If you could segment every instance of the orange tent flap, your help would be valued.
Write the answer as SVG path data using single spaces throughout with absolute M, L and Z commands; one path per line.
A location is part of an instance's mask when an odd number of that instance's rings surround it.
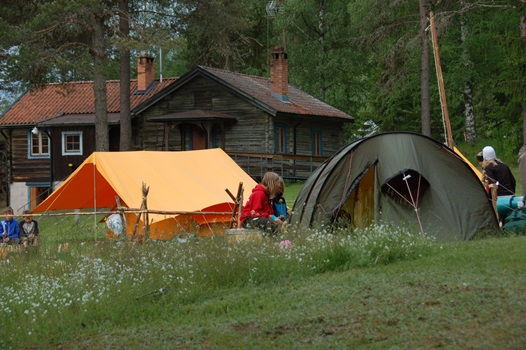
M 152 210 L 177 211 L 199 211 L 223 203 L 233 203 L 226 191 L 227 187 L 234 194 L 241 181 L 246 191 L 250 191 L 257 183 L 220 148 L 207 150 L 166 152 L 162 151 L 109 152 L 95 152 L 82 163 L 79 167 L 63 184 L 35 209 L 35 212 L 54 210 L 106 208 L 114 207 L 116 194 L 121 200 L 121 204 L 133 208 L 140 208 L 142 201 L 142 183 L 149 187 L 147 207 Z M 149 215 L 153 222 L 166 219 L 166 215 Z M 246 195 L 244 202 L 249 199 Z
M 457 155 L 466 163 L 468 164 L 473 171 L 477 176 L 480 180 L 482 178 L 482 174 L 479 169 L 478 169 L 468 160 L 467 159 L 455 146 L 454 149 L 454 150 Z
M 95 168 L 92 163 L 87 163 L 82 167 L 80 167 L 45 200 L 32 211 L 37 212 L 42 212 L 55 210 L 94 208 L 98 207 L 103 208 L 110 208 L 115 205 L 115 191 L 108 182 Z M 97 196 L 93 195 L 97 190 Z
M 230 222 L 232 216 L 231 214 L 227 215 L 201 215 L 197 214 L 192 216 L 194 220 L 201 225 L 206 223 L 215 222 Z M 234 203 L 221 203 L 205 208 L 200 211 L 204 212 L 233 212 L 234 207 Z

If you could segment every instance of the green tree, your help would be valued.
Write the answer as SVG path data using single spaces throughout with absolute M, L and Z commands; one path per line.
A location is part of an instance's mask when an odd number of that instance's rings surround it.
M 348 1 L 303 0 L 287 0 L 273 20 L 273 33 L 270 46 L 279 45 L 285 46 L 289 59 L 289 79 L 291 83 L 318 98 L 352 115 L 358 120 L 364 121 L 370 118 L 361 107 L 365 105 L 366 97 L 367 78 L 364 73 L 370 68 L 370 53 L 358 49 L 360 41 L 352 32 L 352 14 L 350 10 Z M 347 139 L 351 138 L 351 132 L 347 129 Z
M 421 89 L 421 115 L 422 135 L 431 136 L 430 98 L 430 85 L 429 48 L 429 37 L 427 33 L 427 29 L 429 23 L 427 18 L 428 14 L 428 0 L 419 0 L 420 31 L 419 33 L 421 45 L 420 49 L 421 55 L 421 71 L 420 75 Z
M 382 0 L 369 1 L 363 0 L 355 0 L 350 3 L 348 8 L 351 16 L 351 27 L 350 34 L 359 40 L 355 49 L 367 53 L 367 60 L 352 62 L 362 68 L 361 72 L 368 84 L 365 104 L 366 112 L 379 126 L 381 131 L 398 130 L 408 130 L 427 134 L 429 129 L 431 135 L 437 135 L 440 131 L 437 115 L 437 104 L 431 104 L 432 96 L 436 96 L 436 85 L 430 85 L 428 38 L 424 30 L 427 26 L 426 3 L 408 0 L 393 2 Z
M 16 50 L 16 54 L 12 55 L 7 59 L 6 66 L 11 81 L 26 81 L 33 85 L 39 85 L 47 82 L 66 81 L 80 77 L 93 76 L 94 86 L 96 118 L 96 150 L 108 150 L 108 140 L 105 73 L 106 66 L 105 21 L 109 8 L 107 3 L 94 0 L 85 0 L 71 1 L 63 0 L 47 1 L 41 0 L 32 2 L 31 6 L 25 7 L 18 6 L 14 3 L 10 3 L 8 14 L 13 16 L 14 20 L 9 20 L 6 13 L 2 13 L 2 20 L 9 25 L 8 29 L 9 33 L 2 38 L 2 50 Z
M 265 34 L 265 25 L 266 21 L 265 10 L 266 0 L 214 0 L 208 1 L 188 0 L 183 2 L 185 11 L 180 10 L 181 18 L 181 24 L 178 28 L 187 45 L 183 53 L 188 68 L 197 64 L 225 69 L 232 71 L 246 71 L 252 73 L 261 73 L 265 68 L 266 57 Z
M 520 10 L 521 13 L 520 18 L 520 22 L 519 26 L 521 39 L 521 46 L 524 47 L 526 42 L 526 0 L 522 0 Z M 522 135 L 523 144 L 526 145 L 526 87 L 523 86 L 522 90 L 523 90 L 522 118 L 523 120 L 523 137 Z M 523 78 L 526 74 L 526 65 L 523 65 L 522 73 L 523 71 Z M 523 190 L 523 194 L 524 192 L 526 190 Z M 523 84 L 524 86 L 524 81 Z
M 522 138 L 516 125 L 520 124 L 520 120 L 524 89 L 524 74 L 519 73 L 524 61 L 524 46 L 520 43 L 518 27 L 520 10 L 519 3 L 491 3 L 467 0 L 460 2 L 442 2 L 443 8 L 439 13 L 440 43 L 449 104 L 457 139 L 464 139 L 468 142 L 474 142 L 477 135 L 482 137 L 502 140 L 506 152 L 515 152 L 520 143 L 517 139 Z

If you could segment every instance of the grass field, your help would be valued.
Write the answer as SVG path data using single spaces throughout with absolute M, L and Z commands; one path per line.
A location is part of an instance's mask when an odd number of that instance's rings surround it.
M 227 238 L 132 244 L 122 241 L 93 240 L 92 233 L 84 228 L 72 233 L 63 222 L 43 242 L 42 247 L 22 253 L 7 253 L 0 262 L 3 275 L 0 281 L 0 317 L 3 321 L 0 336 L 0 347 L 8 349 L 136 349 L 283 348 L 300 349 L 352 348 L 375 349 L 419 348 L 478 349 L 520 349 L 526 347 L 526 253 L 526 237 L 504 236 L 452 243 L 435 243 L 399 228 L 379 227 L 362 232 L 289 232 L 278 238 L 255 239 L 233 244 Z M 58 245 L 66 239 L 72 244 L 59 252 Z M 281 240 L 290 240 L 291 247 L 279 248 Z
M 285 186 L 285 190 L 284 197 L 286 201 L 288 207 L 292 208 L 295 200 L 304 183 L 303 181 L 286 181 Z

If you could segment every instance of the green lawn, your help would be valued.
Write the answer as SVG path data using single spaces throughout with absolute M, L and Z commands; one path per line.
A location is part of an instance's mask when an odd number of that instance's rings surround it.
M 35 298 L 30 302 L 24 301 L 25 290 L 18 290 L 20 297 L 5 294 L 0 305 L 0 317 L 13 323 L 4 323 L 0 339 L 3 348 L 46 349 L 278 349 L 413 349 L 441 348 L 452 349 L 521 349 L 526 347 L 526 253 L 526 237 L 500 237 L 464 242 L 442 244 L 432 243 L 432 250 L 416 258 L 357 267 L 329 269 L 325 272 L 306 273 L 298 264 L 292 269 L 282 255 L 257 263 L 263 255 L 254 254 L 229 266 L 218 262 L 196 269 L 195 273 L 208 275 L 194 292 L 186 295 L 182 287 L 186 284 L 164 285 L 156 279 L 173 273 L 173 264 L 185 264 L 192 270 L 191 261 L 185 261 L 175 252 L 163 255 L 164 249 L 135 247 L 135 261 L 110 246 L 100 246 L 90 253 L 77 246 L 67 259 L 58 259 L 56 265 L 46 260 L 39 261 L 47 268 L 39 270 L 31 261 L 39 256 L 24 257 L 26 273 L 35 273 L 35 286 L 49 280 L 34 292 L 49 295 L 45 301 Z M 25 287 L 7 270 L 0 284 L 3 293 Z M 141 288 L 113 279 L 111 270 L 118 270 L 114 276 L 126 272 Z M 73 280 L 67 294 L 57 288 L 64 273 L 70 269 L 74 271 L 63 277 Z M 151 269 L 156 260 L 164 266 L 164 272 Z M 247 277 L 229 283 L 224 282 L 236 275 Z M 56 289 L 56 301 L 45 289 Z M 303 258 L 307 264 L 314 255 L 306 253 Z M 277 274 L 268 279 L 263 276 L 270 270 Z M 127 269 L 133 260 L 141 268 Z M 111 264 L 107 248 L 114 255 L 115 263 Z M 86 307 L 81 299 L 93 298 Z M 337 255 L 328 255 L 325 259 L 334 261 Z M 81 290 L 82 298 L 76 299 L 76 290 Z M 81 283 L 79 274 L 89 275 Z M 46 315 L 37 316 L 50 305 Z M 177 282 L 178 275 L 170 277 Z
M 292 207 L 296 198 L 304 183 L 303 181 L 286 181 L 285 186 L 285 190 L 284 197 L 289 208 L 293 208 Z

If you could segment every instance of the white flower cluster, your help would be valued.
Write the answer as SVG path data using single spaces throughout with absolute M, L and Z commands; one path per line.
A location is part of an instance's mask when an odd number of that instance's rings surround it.
M 66 313 L 78 316 L 109 307 L 116 298 L 132 300 L 162 293 L 172 293 L 171 297 L 191 297 L 215 288 L 227 288 L 248 284 L 270 283 L 292 275 L 299 276 L 333 270 L 387 263 L 399 260 L 413 259 L 430 252 L 431 242 L 403 228 L 379 225 L 362 230 L 331 230 L 327 229 L 315 230 L 289 231 L 285 237 L 256 239 L 234 245 L 225 238 L 202 239 L 181 243 L 176 240 L 168 242 L 149 242 L 143 245 L 117 244 L 109 242 L 104 246 L 89 250 L 87 244 L 78 247 L 82 253 L 71 253 L 65 258 L 57 258 L 56 253 L 44 253 L 34 270 L 21 264 L 10 264 L 8 268 L 3 270 L 3 277 L 0 281 L 0 318 L 14 320 L 13 324 L 26 324 L 25 335 L 38 336 L 40 325 L 50 322 L 54 317 L 58 320 Z M 3 325 L 4 333 L 16 332 L 16 328 L 10 329 L 8 323 Z

